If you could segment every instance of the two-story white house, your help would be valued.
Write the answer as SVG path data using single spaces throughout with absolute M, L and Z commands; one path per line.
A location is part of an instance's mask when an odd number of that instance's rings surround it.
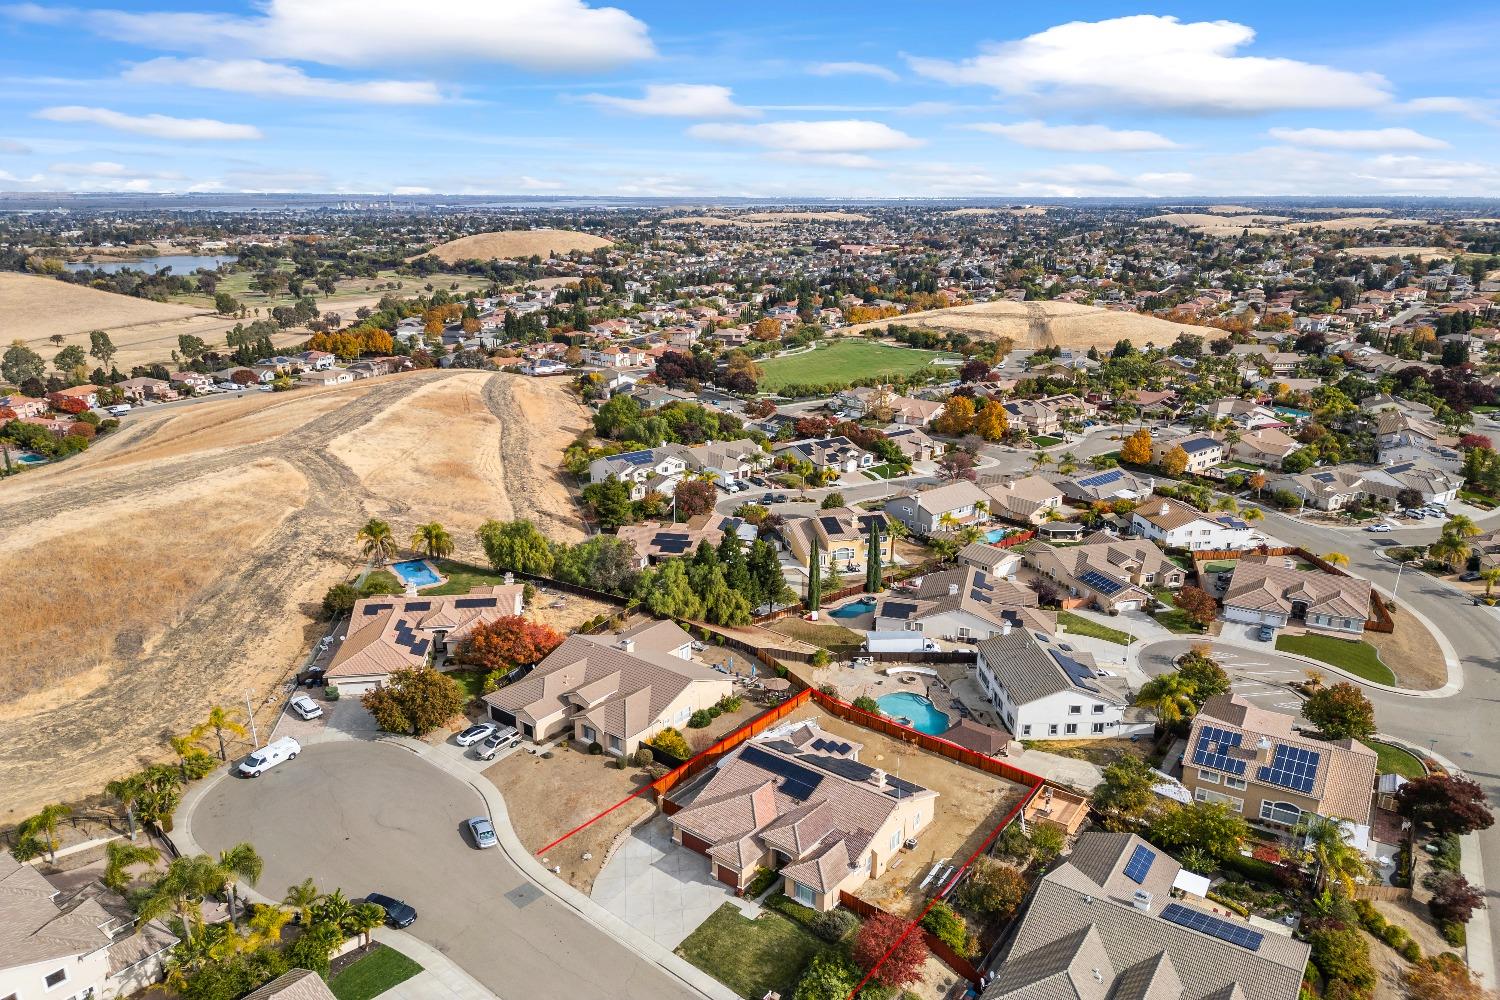
M 988 522 L 991 496 L 975 484 L 966 480 L 959 480 L 951 484 L 893 499 L 886 504 L 885 513 L 899 521 L 914 534 L 923 537 L 958 528 L 968 524 Z
M 1236 515 L 1204 512 L 1181 501 L 1153 494 L 1142 502 L 1131 514 L 1131 530 L 1135 535 L 1151 539 L 1163 547 L 1196 550 L 1236 550 L 1254 547 L 1259 541 L 1248 523 Z
M 590 464 L 590 483 L 600 483 L 614 476 L 630 488 L 632 501 L 643 499 L 650 490 L 669 494 L 687 469 L 687 464 L 680 454 L 664 449 L 646 449 L 594 459 Z
M 1091 654 L 1072 648 L 1037 630 L 1006 625 L 999 635 L 978 642 L 977 681 L 1011 733 L 1020 739 L 1079 739 L 1127 736 L 1151 731 L 1155 724 L 1146 712 L 1133 707 L 1121 679 L 1100 673 Z

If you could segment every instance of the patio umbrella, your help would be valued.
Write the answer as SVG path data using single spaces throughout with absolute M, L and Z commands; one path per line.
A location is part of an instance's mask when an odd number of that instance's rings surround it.
M 778 677 L 773 677 L 763 681 L 763 687 L 769 691 L 783 691 L 789 689 L 790 685 L 790 681 L 784 678 Z

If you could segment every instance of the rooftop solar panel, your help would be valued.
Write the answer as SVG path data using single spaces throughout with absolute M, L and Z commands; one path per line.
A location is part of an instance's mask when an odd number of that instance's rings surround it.
M 902 619 L 910 618 L 917 609 L 917 605 L 903 602 L 887 602 L 882 611 L 882 617 Z
M 1264 939 L 1263 934 L 1244 925 L 1228 921 L 1204 912 L 1171 902 L 1164 907 L 1161 915 L 1163 919 L 1246 949 L 1253 952 L 1258 951 Z
M 741 759 L 781 779 L 780 790 L 788 796 L 804 802 L 821 783 L 822 775 L 815 769 L 802 765 L 761 749 L 753 745 L 746 745 L 741 752 Z
M 484 597 L 482 598 L 463 598 L 457 599 L 454 603 L 454 607 L 464 609 L 491 607 L 498 607 L 498 599 L 494 597 Z
M 432 606 L 432 601 L 419 601 L 415 602 L 407 602 L 403 608 L 407 611 L 421 611 L 430 610 Z
M 842 754 L 848 754 L 852 749 L 852 744 L 840 741 L 835 741 L 823 738 L 818 738 L 810 744 L 812 748 L 821 751 Z
M 1137 845 L 1124 869 L 1124 875 L 1138 884 L 1143 884 L 1156 858 L 1156 853 L 1145 845 Z
M 1123 477 L 1123 473 L 1116 469 L 1096 474 L 1077 481 L 1077 485 L 1087 488 L 1093 488 L 1108 485 L 1118 481 Z
M 1048 653 L 1065 673 L 1073 684 L 1082 689 L 1093 692 L 1098 692 L 1098 688 L 1091 683 L 1095 676 L 1092 670 L 1078 661 L 1054 649 L 1049 649 Z
M 364 606 L 364 614 L 372 616 L 392 609 L 393 605 L 389 604 L 372 604 Z
M 1334 482 L 1336 477 L 1332 473 L 1323 472 L 1323 473 L 1314 473 L 1311 478 L 1317 481 L 1327 483 Z
M 1387 474 L 1400 474 L 1411 470 L 1414 463 L 1405 463 L 1389 467 L 1384 470 Z
M 635 466 L 650 464 L 654 458 L 653 452 L 647 450 L 627 453 L 614 456 L 618 460 Z
M 1321 757 L 1318 752 L 1303 748 L 1284 744 L 1276 746 L 1270 766 L 1261 766 L 1256 773 L 1258 779 L 1305 794 L 1312 791 Z
M 824 516 L 819 518 L 820 522 L 826 533 L 830 535 L 842 534 L 843 528 L 838 518 L 830 516 Z
M 1243 777 L 1246 765 L 1244 760 L 1232 755 L 1230 751 L 1241 746 L 1242 734 L 1236 731 L 1225 730 L 1217 727 L 1205 725 L 1201 730 L 1198 742 L 1193 752 L 1193 762 L 1197 765 L 1209 767 Z
M 1107 596 L 1111 596 L 1124 589 L 1124 585 L 1096 571 L 1089 570 L 1078 579 L 1086 585 Z

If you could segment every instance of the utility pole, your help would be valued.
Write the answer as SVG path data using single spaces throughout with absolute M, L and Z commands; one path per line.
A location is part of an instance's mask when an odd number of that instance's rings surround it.
M 253 749 L 259 749 L 258 735 L 253 708 L 251 701 L 251 692 L 247 689 L 245 692 L 245 701 L 247 712 L 247 716 L 252 732 Z

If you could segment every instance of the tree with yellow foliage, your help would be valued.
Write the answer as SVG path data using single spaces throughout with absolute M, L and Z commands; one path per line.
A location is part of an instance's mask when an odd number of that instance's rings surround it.
M 998 442 L 1006 436 L 1009 430 L 1008 414 L 1001 403 L 995 400 L 987 400 L 976 416 L 974 423 L 974 431 L 987 441 Z
M 933 429 L 940 434 L 952 436 L 961 436 L 973 430 L 975 421 L 975 408 L 973 400 L 969 397 L 956 395 L 949 398 L 945 405 L 943 412 L 933 423 Z
M 1181 445 L 1176 445 L 1163 454 L 1160 464 L 1162 471 L 1171 476 L 1177 476 L 1184 472 L 1188 464 L 1188 455 Z
M 1122 446 L 1120 453 L 1120 460 L 1128 464 L 1137 465 L 1147 465 L 1151 462 L 1153 447 L 1153 441 L 1151 433 L 1148 428 L 1143 427 L 1127 437 Z
M 782 334 L 782 325 L 779 321 L 769 317 L 764 317 L 756 321 L 752 328 L 752 334 L 756 339 L 766 341 L 779 339 Z

